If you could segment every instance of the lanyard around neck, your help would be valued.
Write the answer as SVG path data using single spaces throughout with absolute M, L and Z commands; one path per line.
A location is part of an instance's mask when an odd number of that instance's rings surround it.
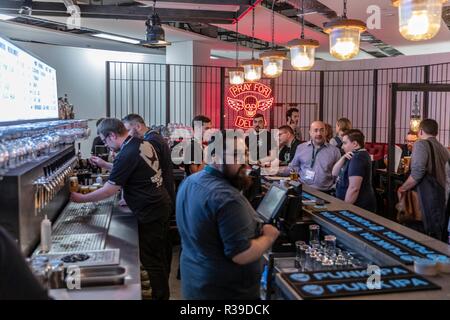
M 312 145 L 312 155 L 311 166 L 311 170 L 314 167 L 317 156 L 320 151 L 325 148 L 325 145 L 320 146 L 317 151 L 316 153 L 315 150 L 315 146 L 313 142 Z

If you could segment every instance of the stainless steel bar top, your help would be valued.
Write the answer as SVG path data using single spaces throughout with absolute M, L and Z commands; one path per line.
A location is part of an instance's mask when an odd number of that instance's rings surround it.
M 364 218 L 371 220 L 417 242 L 446 255 L 450 257 L 450 245 L 432 238 L 401 225 L 395 222 L 335 198 L 331 196 L 304 185 L 303 191 L 320 198 L 329 202 L 326 206 L 326 210 L 333 211 L 344 210 L 348 210 L 353 212 Z M 423 276 L 428 280 L 440 286 L 442 290 L 435 290 L 369 295 L 340 298 L 338 299 L 350 299 L 354 300 L 363 299 L 380 299 L 384 300 L 389 299 L 405 299 L 450 300 L 450 274 L 438 273 L 438 276 Z M 401 263 L 388 256 L 360 239 L 352 235 L 343 229 L 329 223 L 325 220 L 314 214 L 311 209 L 306 208 L 305 210 L 315 222 L 336 235 L 344 244 L 368 256 L 375 261 L 383 261 L 390 265 L 401 265 Z M 302 299 L 282 277 L 278 272 L 275 279 L 276 286 L 281 290 L 286 298 L 291 299 Z M 289 258 L 280 258 L 279 264 L 294 264 L 288 262 Z M 410 270 L 414 272 L 414 265 L 402 265 Z M 280 272 L 283 268 L 278 267 L 276 271 Z
M 107 235 L 105 249 L 112 249 L 116 248 L 120 249 L 120 266 L 125 267 L 127 271 L 124 285 L 118 285 L 95 287 L 89 287 L 71 290 L 67 289 L 56 289 L 48 291 L 51 297 L 58 300 L 141 300 L 141 294 L 140 267 L 139 256 L 138 231 L 137 220 L 127 207 L 118 207 L 117 202 L 113 209 L 112 216 Z

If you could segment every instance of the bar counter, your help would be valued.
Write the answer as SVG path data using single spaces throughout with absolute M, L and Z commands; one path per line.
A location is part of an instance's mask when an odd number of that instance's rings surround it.
M 319 209 L 322 211 L 330 211 L 347 210 L 357 214 L 361 217 L 372 221 L 391 230 L 414 240 L 420 244 L 424 245 L 445 255 L 450 256 L 450 246 L 445 243 L 429 237 L 378 215 L 367 211 L 353 205 L 349 205 L 342 201 L 326 194 L 318 191 L 307 186 L 303 186 L 303 191 L 329 202 L 325 205 L 327 209 Z M 346 230 L 331 223 L 320 216 L 316 210 L 311 207 L 305 207 L 304 211 L 305 215 L 304 219 L 311 219 L 316 223 L 320 225 L 322 229 L 332 234 L 336 235 L 337 239 L 346 246 L 368 258 L 380 266 L 389 266 L 400 265 L 414 272 L 414 266 L 401 263 L 396 259 L 355 236 Z M 337 299 L 416 299 L 438 300 L 445 299 L 450 301 L 450 274 L 438 273 L 438 276 L 421 276 L 442 288 L 439 290 L 430 290 L 410 292 L 378 294 L 351 296 Z M 284 270 L 286 272 L 292 271 L 295 266 L 294 257 L 284 257 L 281 254 L 279 258 L 275 257 L 275 287 L 284 299 L 303 299 L 281 275 L 280 272 Z
M 141 300 L 141 294 L 140 266 L 139 259 L 138 228 L 136 219 L 127 207 L 119 207 L 116 201 L 112 211 L 112 215 L 107 234 L 105 245 L 105 249 L 112 249 L 116 248 L 120 249 L 120 266 L 125 267 L 127 271 L 124 285 L 116 285 L 96 287 L 83 287 L 79 290 L 55 289 L 48 291 L 51 297 L 58 300 Z

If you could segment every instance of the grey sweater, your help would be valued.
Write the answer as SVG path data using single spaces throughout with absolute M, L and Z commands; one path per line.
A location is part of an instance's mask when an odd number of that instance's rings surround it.
M 420 181 L 426 174 L 432 175 L 432 164 L 429 143 L 425 140 L 419 140 L 414 144 L 411 159 L 411 175 L 416 181 Z M 426 139 L 431 142 L 434 150 L 436 167 L 436 178 L 439 184 L 446 190 L 447 185 L 447 167 L 450 160 L 450 152 L 440 143 L 433 137 Z

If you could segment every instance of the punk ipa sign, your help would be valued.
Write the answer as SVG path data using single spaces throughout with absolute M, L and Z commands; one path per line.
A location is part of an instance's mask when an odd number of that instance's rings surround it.
M 235 117 L 234 125 L 239 128 L 246 129 L 252 127 L 252 118 L 256 113 L 265 111 L 272 107 L 274 100 L 272 93 L 272 89 L 268 86 L 258 82 L 246 83 L 243 84 L 230 86 L 226 99 L 226 104 L 232 109 L 240 113 Z

